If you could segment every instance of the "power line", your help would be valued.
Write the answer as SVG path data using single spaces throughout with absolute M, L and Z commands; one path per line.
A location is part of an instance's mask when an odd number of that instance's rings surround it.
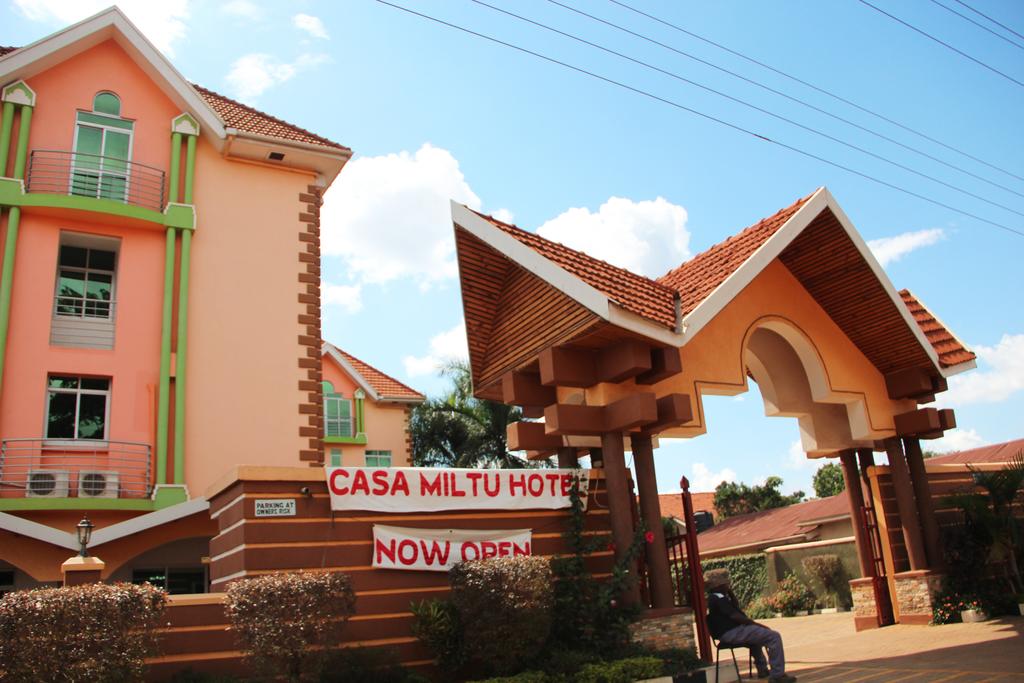
M 374 0 L 378 3 L 485 40 L 520 52 L 618 87 L 695 115 L 726 127 L 823 163 L 932 204 L 996 227 L 1024 238 L 1024 231 L 987 219 L 870 175 L 780 141 L 774 140 L 738 125 L 699 111 L 677 102 L 549 56 L 500 39 L 385 0 Z
M 470 0 L 477 4 L 595 48 L 707 91 L 804 130 L 854 150 L 918 176 L 1019 216 L 1024 217 L 1024 212 L 1019 211 L 897 162 L 866 149 L 771 111 L 692 80 L 678 74 L 624 54 L 577 36 L 507 10 L 493 6 L 483 0 Z
M 971 6 L 961 0 L 954 0 L 960 5 L 977 14 L 1015 35 L 1023 39 L 1024 39 L 1024 35 L 1021 34 L 1002 23 Z
M 619 0 L 609 0 L 609 2 L 696 39 L 716 47 L 733 55 L 770 71 L 873 116 L 888 123 L 961 155 L 974 161 L 1024 182 L 1024 176 L 1013 173 L 949 144 L 923 133 L 918 130 L 856 103 L 830 91 L 728 47 L 656 16 L 633 7 Z
M 966 53 L 934 36 L 887 12 L 872 4 L 866 0 L 857 0 L 862 4 L 884 15 L 910 29 L 922 35 L 956 53 L 1024 88 L 1024 83 Z
M 974 173 L 914 147 L 910 146 L 867 127 L 752 79 L 642 34 L 563 3 L 558 0 L 548 0 L 548 2 L 651 43 L 732 76 L 736 78 L 858 129 L 976 179 L 1023 198 L 1023 193 Z M 473 0 L 490 8 L 543 27 L 591 45 L 593 44 L 565 33 L 479 1 Z M 710 90 L 704 86 L 661 69 L 644 64 L 657 70 L 702 88 Z M 616 52 L 612 52 L 617 55 L 635 61 Z M 765 112 L 777 118 L 781 118 L 773 113 Z M 871 154 L 857 147 L 852 148 Z M 782 120 L 799 125 L 787 119 Z M 764 112 L 765 110 L 755 107 L 754 108 Z M 600 49 L 606 48 L 594 45 Z M 717 94 L 723 94 L 712 89 Z M 746 102 L 740 102 L 749 106 Z M 847 143 L 840 141 L 842 145 Z M 817 131 L 812 131 L 823 135 Z M 831 139 L 836 139 L 826 135 Z
M 932 3 L 954 14 L 997 37 L 1018 48 L 1024 50 L 1024 46 L 997 32 L 979 22 L 948 6 L 943 4 L 937 0 L 931 0 Z

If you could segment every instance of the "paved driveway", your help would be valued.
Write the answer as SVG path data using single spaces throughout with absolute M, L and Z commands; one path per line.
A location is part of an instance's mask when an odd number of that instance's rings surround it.
M 799 678 L 800 683 L 988 683 L 1024 683 L 1024 617 L 1004 618 L 976 624 L 954 624 L 942 626 L 894 626 L 855 633 L 850 613 L 766 620 L 762 622 L 783 634 L 787 658 L 787 670 Z M 741 662 L 741 669 L 746 675 L 746 667 Z

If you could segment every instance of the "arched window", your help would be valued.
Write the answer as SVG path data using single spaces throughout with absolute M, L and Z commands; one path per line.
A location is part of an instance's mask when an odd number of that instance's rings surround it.
M 93 111 L 97 113 L 105 114 L 113 116 L 120 116 L 121 106 L 120 98 L 112 92 L 106 91 L 101 91 L 95 96 L 93 104 Z
M 324 437 L 351 437 L 355 435 L 353 413 L 351 400 L 345 398 L 339 393 L 335 392 L 332 383 L 326 381 L 322 382 L 324 401 Z

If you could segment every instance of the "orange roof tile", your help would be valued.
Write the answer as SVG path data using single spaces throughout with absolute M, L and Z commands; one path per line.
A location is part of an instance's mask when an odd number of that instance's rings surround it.
M 425 400 L 425 396 L 361 360 L 344 351 L 333 344 L 328 345 L 339 353 L 380 397 L 386 399 L 411 399 Z
M 964 346 L 909 290 L 905 289 L 899 292 L 906 306 L 936 352 L 942 367 L 949 367 L 974 360 L 977 356 Z
M 812 193 L 722 242 L 713 246 L 660 277 L 657 281 L 678 291 L 681 298 L 681 312 L 684 316 L 691 312 L 733 273 L 811 198 Z
M 499 229 L 516 239 L 604 294 L 627 310 L 672 329 L 675 324 L 673 290 L 648 278 L 629 271 L 501 221 L 491 216 L 477 213 L 483 218 Z
M 936 456 L 926 460 L 926 464 L 937 464 L 941 465 L 962 464 L 1009 463 L 1017 453 L 1024 451 L 1024 438 L 996 444 Z
M 223 121 L 227 126 L 246 132 L 279 139 L 306 143 L 350 151 L 347 147 L 231 99 L 196 84 L 192 84 L 198 93 Z M 19 48 L 0 46 L 0 57 L 17 50 Z
M 740 552 L 751 552 L 784 542 L 799 542 L 813 533 L 814 521 L 849 515 L 848 495 L 844 492 L 824 499 L 814 499 L 784 507 L 731 517 L 721 521 L 698 535 L 698 544 L 702 555 L 721 551 L 728 548 L 750 547 Z

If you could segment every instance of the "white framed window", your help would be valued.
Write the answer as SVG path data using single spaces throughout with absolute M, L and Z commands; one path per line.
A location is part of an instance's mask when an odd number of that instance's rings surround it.
M 342 450 L 338 448 L 331 448 L 330 451 L 330 465 L 333 467 L 338 467 L 342 466 Z
M 132 154 L 133 130 L 134 122 L 120 118 L 121 102 L 117 95 L 108 91 L 101 91 L 94 97 L 92 112 L 81 111 L 77 113 L 74 145 L 73 168 L 70 179 L 70 194 L 125 201 L 128 193 L 129 175 L 129 164 Z
M 46 440 L 88 440 L 103 441 L 107 440 L 110 397 L 110 378 L 103 378 L 60 375 L 49 375 L 47 383 Z
M 70 233 L 62 233 L 58 256 L 55 290 L 54 311 L 55 316 L 105 320 L 112 318 L 113 313 L 119 243 L 118 239 Z
M 324 405 L 324 437 L 351 437 L 355 436 L 353 405 L 352 401 L 335 392 L 332 383 L 324 381 L 323 385 Z
M 365 450 L 365 465 L 368 467 L 392 467 L 392 452 L 389 450 Z

